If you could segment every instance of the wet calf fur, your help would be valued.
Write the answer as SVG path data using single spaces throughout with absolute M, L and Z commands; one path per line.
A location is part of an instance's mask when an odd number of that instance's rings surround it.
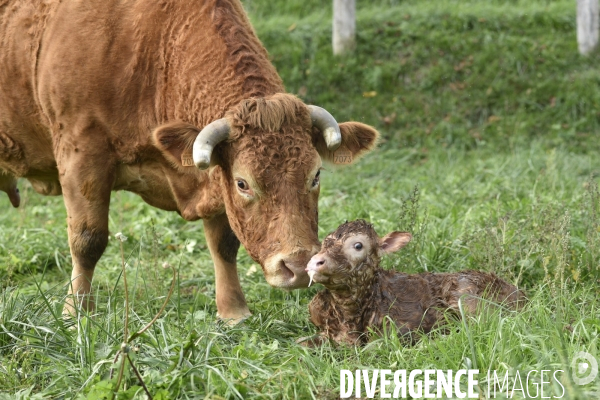
M 412 334 L 417 331 L 427 333 L 446 321 L 445 312 L 459 314 L 459 303 L 460 298 L 465 312 L 475 313 L 481 298 L 504 304 L 511 309 L 518 309 L 526 302 L 525 293 L 493 274 L 470 270 L 453 273 L 429 273 L 411 274 L 384 270 L 379 267 L 380 257 L 385 254 L 395 252 L 407 245 L 413 237 L 408 232 L 392 232 L 380 239 L 371 224 L 360 220 L 345 223 L 325 238 L 320 252 L 312 257 L 306 269 L 313 281 L 324 285 L 326 289 L 317 294 L 309 305 L 310 319 L 321 331 L 319 337 L 306 344 L 317 344 L 328 338 L 338 343 L 363 344 L 368 340 L 368 328 L 380 332 L 387 317 L 397 325 L 398 332 L 410 342 L 416 338 Z

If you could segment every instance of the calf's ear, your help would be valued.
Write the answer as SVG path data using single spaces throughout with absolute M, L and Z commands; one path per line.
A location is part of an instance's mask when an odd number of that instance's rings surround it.
M 152 138 L 155 146 L 159 149 L 165 158 L 177 169 L 186 169 L 189 167 L 195 167 L 193 160 L 192 152 L 193 144 L 200 130 L 193 125 L 178 121 L 164 124 L 155 128 L 152 134 Z
M 399 232 L 395 231 L 388 234 L 379 240 L 380 251 L 385 254 L 387 254 L 395 252 L 406 246 L 412 239 L 412 235 L 407 232 Z
M 328 150 L 322 135 L 317 135 L 315 146 L 322 159 L 333 164 L 351 164 L 364 155 L 371 151 L 377 145 L 379 137 L 377 130 L 370 126 L 359 122 L 347 122 L 339 124 L 342 140 L 340 147 L 334 151 Z

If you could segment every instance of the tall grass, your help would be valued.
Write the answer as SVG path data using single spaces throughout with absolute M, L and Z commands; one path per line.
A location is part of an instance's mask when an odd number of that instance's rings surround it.
M 238 257 L 241 282 L 253 316 L 239 326 L 227 327 L 216 318 L 214 274 L 200 223 L 186 223 L 176 215 L 151 208 L 134 195 L 118 192 L 111 199 L 110 230 L 130 237 L 123 245 L 129 289 L 129 330 L 136 331 L 148 324 L 161 308 L 173 280 L 171 272 L 160 267 L 165 263 L 176 267 L 176 288 L 163 313 L 150 329 L 130 343 L 132 360 L 155 399 L 185 398 L 338 398 L 340 369 L 455 369 L 475 366 L 509 374 L 536 369 L 563 370 L 559 377 L 568 398 L 597 398 L 600 394 L 600 380 L 579 387 L 572 382 L 571 359 L 577 351 L 586 351 L 600 359 L 598 337 L 600 331 L 598 181 L 600 170 L 597 135 L 599 115 L 597 55 L 582 59 L 577 53 L 572 1 L 473 0 L 467 1 L 379 0 L 359 3 L 357 54 L 344 58 L 332 58 L 330 46 L 330 6 L 313 0 L 296 1 L 245 0 L 251 19 L 290 91 L 315 104 L 328 108 L 339 120 L 356 119 L 375 125 L 385 137 L 379 149 L 353 166 L 344 169 L 326 168 L 322 175 L 319 234 L 321 238 L 347 219 L 364 218 L 372 221 L 381 235 L 393 230 L 411 230 L 415 239 L 403 252 L 383 260 L 384 268 L 406 271 L 454 271 L 469 268 L 491 271 L 526 289 L 531 303 L 519 314 L 496 309 L 450 323 L 450 328 L 422 338 L 416 346 L 405 347 L 391 329 L 362 348 L 326 345 L 312 350 L 294 344 L 296 339 L 316 332 L 308 320 L 307 303 L 320 288 L 287 292 L 269 287 L 256 265 L 242 249 Z M 0 398 L 108 398 L 116 383 L 115 358 L 123 340 L 125 302 L 120 245 L 113 237 L 95 272 L 94 288 L 97 298 L 97 312 L 78 321 L 66 321 L 60 316 L 71 268 L 62 198 L 42 198 L 22 181 L 22 208 L 10 209 L 6 198 L 0 200 L 0 342 Z M 118 399 L 144 398 L 138 378 L 127 367 Z M 485 395 L 488 381 L 482 372 L 479 389 Z M 546 389 L 558 397 L 562 389 L 556 384 Z

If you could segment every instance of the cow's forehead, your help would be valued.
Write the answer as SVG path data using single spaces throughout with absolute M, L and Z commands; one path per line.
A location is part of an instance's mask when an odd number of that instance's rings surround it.
M 320 166 L 320 158 L 313 144 L 313 124 L 308 107 L 298 98 L 292 95 L 283 93 L 279 93 L 263 98 L 253 98 L 242 101 L 225 115 L 232 127 L 230 142 L 233 152 L 233 169 L 246 171 L 256 182 L 275 181 L 283 179 L 289 183 L 293 180 L 296 186 L 306 178 L 309 173 Z
M 320 166 L 320 158 L 312 142 L 310 135 L 310 130 L 302 127 L 284 127 L 278 132 L 267 132 L 260 135 L 249 135 L 239 139 L 235 145 L 235 169 L 242 169 L 248 172 L 258 181 L 286 179 L 305 180 L 306 175 Z

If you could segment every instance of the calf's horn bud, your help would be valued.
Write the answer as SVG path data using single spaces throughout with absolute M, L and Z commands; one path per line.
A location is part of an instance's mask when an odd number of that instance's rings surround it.
M 317 127 L 323 134 L 328 150 L 333 151 L 337 149 L 341 145 L 342 139 L 340 129 L 338 124 L 332 115 L 324 109 L 317 106 L 312 105 L 308 106 L 313 126 Z
M 222 141 L 226 140 L 229 136 L 230 132 L 230 127 L 229 122 L 225 117 L 214 121 L 202 129 L 195 139 L 193 146 L 193 156 L 194 164 L 200 169 L 205 169 L 209 167 L 212 152 L 215 146 Z

